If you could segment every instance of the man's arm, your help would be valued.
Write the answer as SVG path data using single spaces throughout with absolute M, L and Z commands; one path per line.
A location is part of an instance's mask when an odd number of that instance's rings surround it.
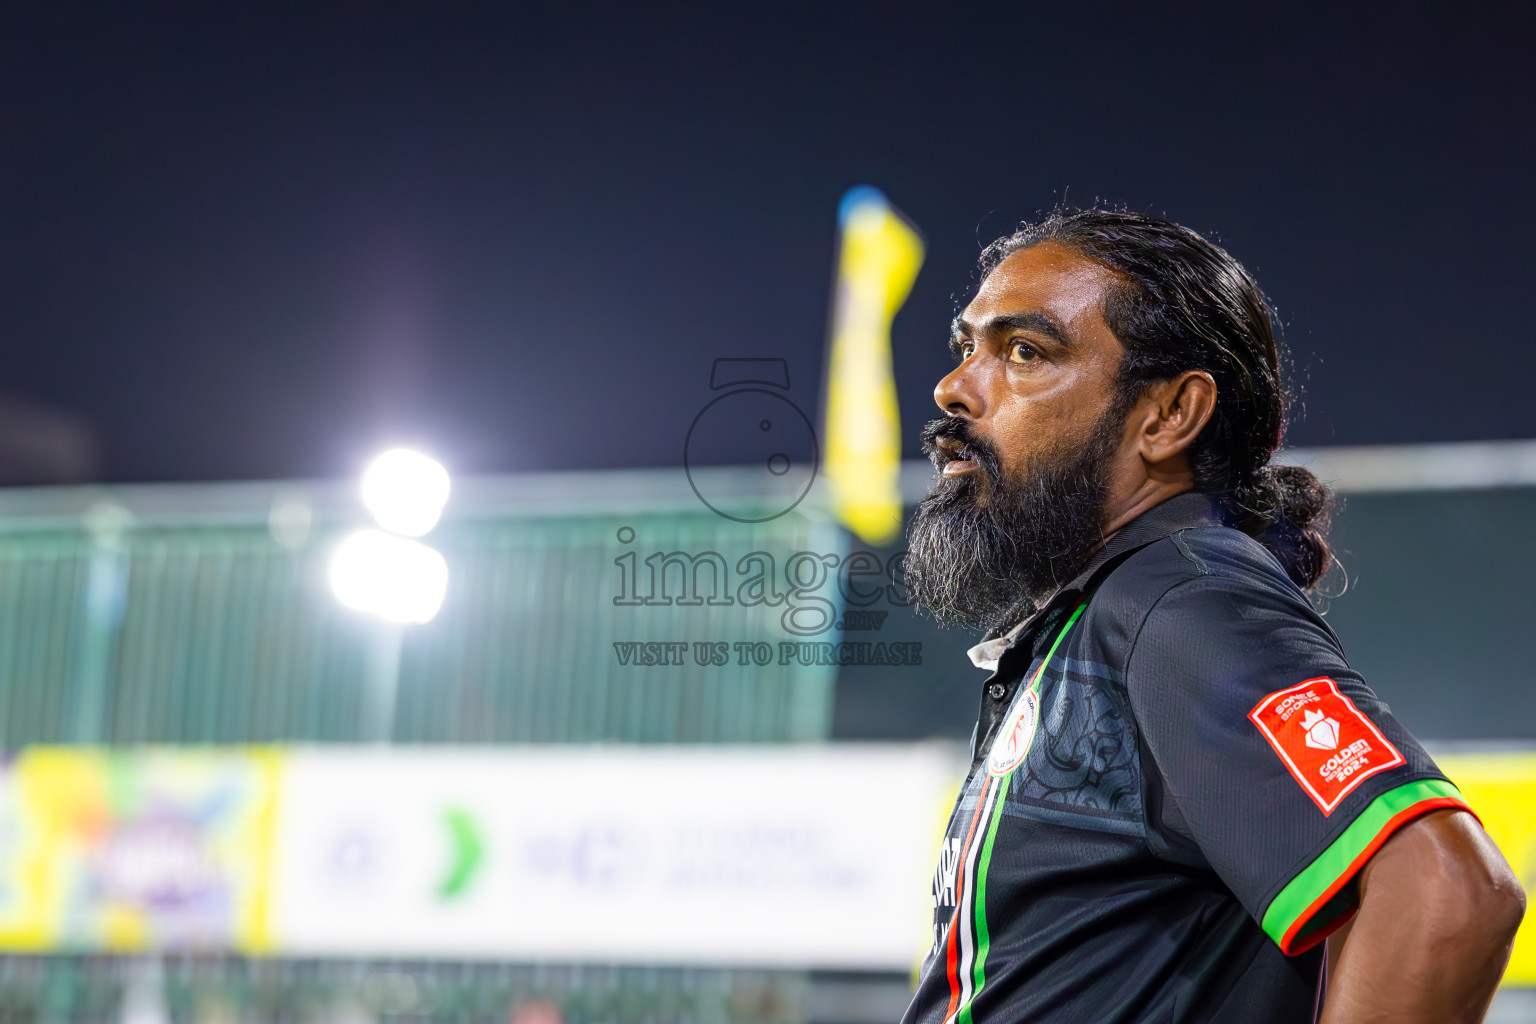
M 1506 965 L 1525 906 L 1525 895 L 1509 866 L 1476 820 L 1461 810 L 1439 810 L 1404 825 L 1385 842 L 1359 873 L 1359 911 L 1351 922 L 1328 940 L 1328 983 L 1322 1024 L 1379 1022 L 1439 1024 L 1482 1021 Z

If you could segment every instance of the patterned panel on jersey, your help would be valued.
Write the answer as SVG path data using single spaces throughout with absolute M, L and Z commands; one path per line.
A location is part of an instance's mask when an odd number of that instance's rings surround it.
M 933 940 L 925 965 L 929 958 L 939 955 L 945 941 L 957 905 L 957 888 L 961 880 L 961 861 L 970 824 L 977 816 L 977 801 L 986 777 L 984 772 L 968 779 L 952 813 L 941 848 L 931 887 L 933 910 L 932 926 Z
M 1041 719 L 1023 771 L 1014 773 L 1005 814 L 1119 834 L 1140 834 L 1143 830 L 1141 792 L 1134 725 L 1124 710 L 1119 687 L 1104 664 L 1068 658 L 1057 672 L 1048 671 L 1041 681 Z

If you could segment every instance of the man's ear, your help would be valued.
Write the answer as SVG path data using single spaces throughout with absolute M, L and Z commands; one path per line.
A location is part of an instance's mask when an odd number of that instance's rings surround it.
M 1140 454 L 1146 463 L 1156 466 L 1183 454 L 1210 420 L 1214 412 L 1217 398 L 1216 384 L 1212 376 L 1204 370 L 1190 370 L 1169 379 L 1152 383 L 1145 392 L 1144 400 L 1150 404 L 1140 437 Z

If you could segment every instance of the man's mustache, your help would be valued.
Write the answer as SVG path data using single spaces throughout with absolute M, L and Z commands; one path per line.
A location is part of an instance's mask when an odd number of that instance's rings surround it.
M 1000 476 L 1000 465 L 996 451 L 991 442 L 977 434 L 969 420 L 956 417 L 943 417 L 926 423 L 921 433 L 921 447 L 935 467 L 940 470 L 949 462 L 959 460 L 975 461 L 994 481 Z

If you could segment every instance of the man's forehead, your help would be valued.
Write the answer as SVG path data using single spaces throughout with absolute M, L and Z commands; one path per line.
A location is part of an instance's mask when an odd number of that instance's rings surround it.
M 985 329 L 987 321 L 998 316 L 1010 316 L 1031 312 L 1044 312 L 1059 323 L 1082 327 L 1086 316 L 1101 323 L 1105 296 L 1115 279 L 1113 272 L 1053 242 L 1044 242 L 1011 254 L 989 274 L 961 317 L 979 331 Z

